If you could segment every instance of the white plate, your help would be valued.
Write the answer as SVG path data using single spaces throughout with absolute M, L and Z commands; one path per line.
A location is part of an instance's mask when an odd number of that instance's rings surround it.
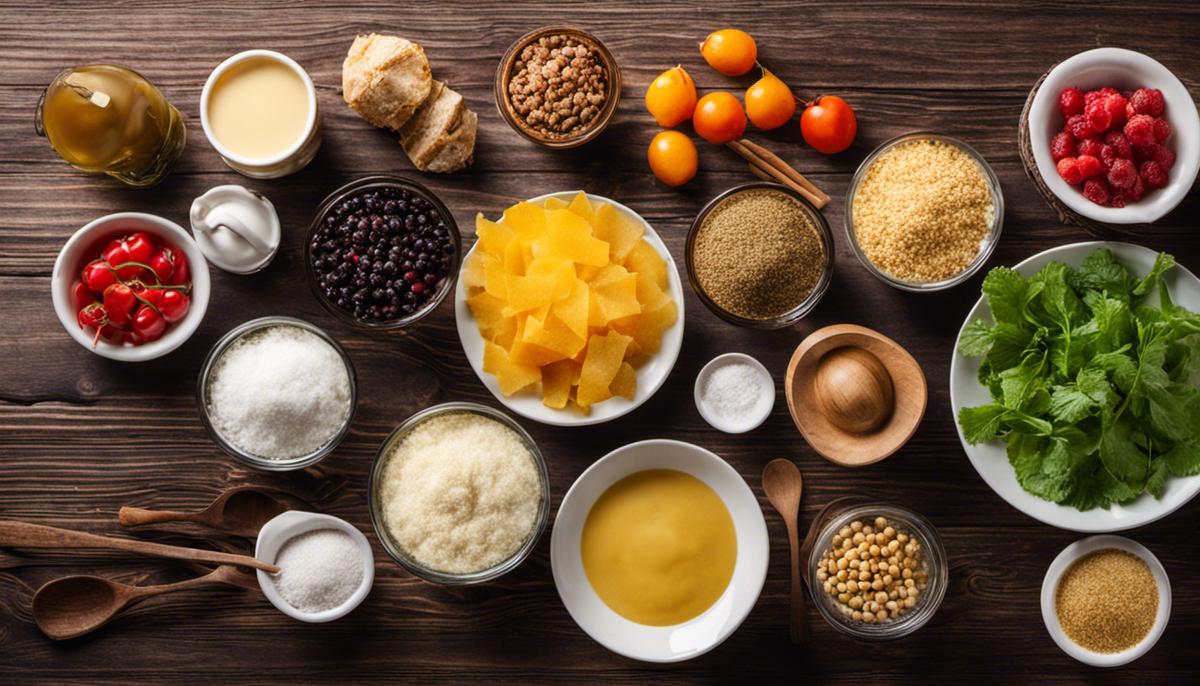
M 976 379 L 981 358 L 969 358 L 959 354 L 956 340 L 950 368 L 950 394 L 953 419 L 965 452 L 975 468 L 987 484 L 1007 502 L 1022 512 L 1046 524 L 1074 531 L 1095 533 L 1121 531 L 1147 524 L 1171 513 L 1191 500 L 1200 489 L 1200 476 L 1170 479 L 1162 500 L 1146 494 L 1129 503 L 1084 511 L 1046 501 L 1025 491 L 1018 482 L 1007 458 L 1004 442 L 997 440 L 976 445 L 968 444 L 956 419 L 962 407 L 978 406 L 992 402 L 989 392 Z M 1013 267 L 1025 277 L 1030 277 L 1050 261 L 1058 261 L 1075 268 L 1097 248 L 1108 248 L 1120 262 L 1140 277 L 1151 269 L 1157 255 L 1155 251 L 1129 243 L 1093 241 L 1065 245 L 1038 253 Z M 1200 280 L 1188 270 L 1178 265 L 1166 274 L 1165 279 L 1175 303 L 1194 311 L 1200 311 Z M 990 309 L 982 296 L 966 317 L 962 328 L 979 318 L 991 322 Z
M 1041 590 L 1040 603 L 1044 623 L 1053 640 L 1068 655 L 1086 664 L 1099 667 L 1117 667 L 1136 660 L 1150 650 L 1158 641 L 1165 629 L 1171 612 L 1172 594 L 1169 580 L 1162 564 L 1154 554 L 1142 545 L 1121 536 L 1101 535 L 1083 539 L 1069 545 L 1053 560 L 1046 573 Z M 1147 635 L 1137 644 L 1123 651 L 1108 654 L 1096 653 L 1082 647 L 1068 637 L 1059 622 L 1056 605 L 1057 589 L 1062 576 L 1072 564 L 1083 557 L 1100 550 L 1113 548 L 1131 553 L 1144 561 L 1157 583 L 1159 599 L 1155 621 Z
M 1200 115 L 1189 91 L 1169 69 L 1147 55 L 1119 48 L 1098 48 L 1077 54 L 1055 66 L 1040 85 L 1030 106 L 1029 119 L 1030 144 L 1039 174 L 1056 197 L 1077 213 L 1097 221 L 1115 224 L 1151 223 L 1168 213 L 1187 196 L 1200 170 Z M 1166 145 L 1176 154 L 1176 162 L 1168 174 L 1168 184 L 1165 188 L 1148 192 L 1143 200 L 1131 203 L 1124 208 L 1104 207 L 1091 202 L 1082 195 L 1081 187 L 1070 187 L 1059 175 L 1050 153 L 1050 139 L 1062 129 L 1063 122 L 1058 107 L 1058 97 L 1061 90 L 1072 86 L 1087 90 L 1109 86 L 1119 89 L 1156 88 L 1162 91 L 1166 105 L 1165 117 L 1174 130 Z
M 645 230 L 644 238 L 659 254 L 668 266 L 668 292 L 679 308 L 676 323 L 664 332 L 660 351 L 637 371 L 637 388 L 633 401 L 617 397 L 592 405 L 590 415 L 584 416 L 571 409 L 556 410 L 543 405 L 540 393 L 526 390 L 505 398 L 495 376 L 483 371 L 484 342 L 466 300 L 467 288 L 460 272 L 454 296 L 456 327 L 466 356 L 477 376 L 500 403 L 515 413 L 532 420 L 555 426 L 580 426 L 604 423 L 629 413 L 645 402 L 664 384 L 676 361 L 682 344 L 684 325 L 684 304 L 680 277 L 674 261 L 665 245 L 648 222 L 630 208 L 605 197 L 587 194 L 591 203 L 606 203 L 642 224 Z M 541 204 L 550 197 L 570 201 L 579 191 L 564 191 L 531 198 L 529 202 Z M 462 261 L 464 271 L 474 249 L 473 245 Z
M 716 647 L 735 631 L 755 605 L 764 583 L 768 565 L 769 547 L 766 526 L 757 498 L 743 479 L 730 465 L 712 452 L 688 443 L 656 438 L 623 446 L 597 461 L 578 478 L 563 499 L 552 530 L 551 561 L 556 588 L 571 617 L 592 638 L 614 652 L 627 657 L 650 662 L 676 662 L 694 658 Z M 670 626 L 647 626 L 627 620 L 608 607 L 594 591 L 583 568 L 580 547 L 582 528 L 596 499 L 614 483 L 630 474 L 649 469 L 671 469 L 685 472 L 707 483 L 725 503 L 733 520 L 737 539 L 737 556 L 733 576 L 723 595 L 701 615 L 681 624 Z

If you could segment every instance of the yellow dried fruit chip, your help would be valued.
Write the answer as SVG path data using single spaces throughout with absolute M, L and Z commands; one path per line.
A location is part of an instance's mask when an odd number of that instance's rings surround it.
M 563 359 L 573 358 L 585 347 L 586 341 L 581 337 L 575 335 L 565 324 L 552 314 L 547 314 L 542 321 L 533 317 L 526 318 L 522 339 L 524 343 L 535 345 L 557 354 Z
M 505 273 L 512 275 L 521 276 L 525 274 L 526 261 L 522 245 L 520 241 L 516 240 L 512 240 L 504 247 L 502 261 Z
M 573 377 L 575 373 L 574 364 L 571 360 L 562 360 L 546 366 L 542 370 L 542 382 L 543 404 L 553 409 L 564 409 L 567 405 L 572 387 Z
M 622 362 L 609 387 L 610 392 L 615 396 L 623 397 L 628 400 L 633 400 L 636 394 L 637 382 L 637 373 L 635 368 L 627 362 Z
M 607 399 L 612 396 L 609 387 L 624 359 L 625 351 L 633 338 L 611 331 L 603 336 L 592 336 L 588 343 L 586 356 L 582 367 L 579 388 L 576 398 L 580 405 L 589 406 Z
M 568 202 L 561 200 L 562 199 L 552 197 L 545 200 L 543 205 L 547 210 L 560 209 L 567 209 L 569 206 Z
M 657 353 L 661 347 L 661 340 L 664 333 L 677 321 L 677 307 L 675 302 L 668 298 L 658 306 L 644 311 L 638 321 L 633 334 L 634 339 L 637 343 L 640 352 L 647 355 L 651 355 Z
M 473 252 L 466 262 L 463 271 L 463 283 L 469 288 L 483 288 L 486 282 L 483 261 L 483 252 Z
M 589 298 L 589 290 L 587 284 L 576 279 L 568 296 L 554 303 L 551 310 L 558 319 L 564 323 L 569 330 L 581 339 L 586 339 L 588 332 Z
M 488 333 L 498 328 L 506 317 L 503 313 L 506 307 L 504 300 L 491 295 L 485 291 L 481 291 L 465 299 L 467 304 L 476 320 L 481 333 L 486 337 Z
M 644 233 L 644 226 L 638 221 L 630 217 L 610 204 L 603 204 L 596 212 L 593 222 L 594 236 L 609 243 L 611 259 L 615 262 L 623 262 L 636 245 L 640 242 Z
M 522 235 L 539 235 L 545 232 L 546 226 L 546 210 L 542 206 L 526 202 L 520 202 L 504 211 L 502 222 L 515 232 Z
M 507 273 L 504 278 L 504 284 L 508 305 L 514 312 L 520 312 L 538 308 L 551 303 L 557 280 L 554 275 L 543 275 L 515 276 Z
M 667 264 L 659 254 L 644 238 L 634 246 L 623 262 L 629 271 L 647 274 L 662 289 L 667 289 Z
M 636 296 L 636 276 L 630 273 L 599 284 L 593 281 L 592 288 L 598 304 L 608 322 L 641 313 L 642 307 Z
M 546 276 L 553 279 L 552 291 L 550 297 L 551 302 L 556 302 L 568 296 L 577 281 L 574 270 L 569 262 L 542 258 L 533 260 L 526 273 L 531 276 Z
M 636 293 L 638 301 L 643 305 L 643 309 L 651 309 L 660 306 L 665 301 L 671 298 L 652 278 L 641 273 L 635 273 L 636 285 Z
M 568 205 L 568 209 L 589 222 L 590 223 L 594 215 L 594 209 L 587 197 L 585 192 L 581 191 L 576 194 Z
M 505 281 L 505 272 L 501 260 L 497 257 L 488 254 L 484 254 L 479 257 L 483 265 L 485 290 L 496 298 L 507 299 L 507 291 Z
M 591 225 L 584 219 L 573 212 L 566 210 L 554 210 L 546 213 L 547 219 L 546 232 L 535 240 L 535 246 L 541 249 L 534 254 L 540 257 L 549 251 L 563 258 L 578 263 L 596 266 L 603 266 L 608 264 L 609 245 L 591 235 Z
M 505 247 L 510 241 L 514 235 L 513 230 L 504 224 L 492 222 L 484 218 L 482 214 L 477 214 L 476 219 L 477 249 L 486 253 L 498 256 L 502 254 Z
M 541 380 L 541 370 L 538 366 L 517 363 L 512 360 L 508 352 L 503 347 L 489 341 L 485 341 L 484 360 L 484 370 L 495 375 L 502 392 L 506 397 L 537 383 Z
M 534 326 L 541 326 L 539 321 L 531 317 L 518 318 L 517 332 L 509 350 L 510 359 L 515 363 L 535 366 L 539 368 L 556 361 L 564 359 L 564 355 L 525 340 L 525 333 L 532 322 Z

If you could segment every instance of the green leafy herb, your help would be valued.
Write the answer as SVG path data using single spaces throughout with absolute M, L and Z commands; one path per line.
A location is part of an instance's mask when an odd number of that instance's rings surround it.
M 1029 280 L 1010 268 L 993 268 L 981 286 L 992 312 L 993 323 L 972 322 L 964 329 L 957 346 L 962 355 L 982 358 L 978 379 L 993 396 L 990 404 L 962 409 L 957 417 L 967 441 L 973 444 L 999 439 L 1006 442 L 1008 458 L 1023 489 L 1041 498 L 1085 510 L 1130 501 L 1146 493 L 1161 499 L 1171 477 L 1200 475 L 1200 315 L 1173 304 L 1163 276 L 1176 265 L 1173 257 L 1162 252 L 1149 273 L 1139 279 L 1106 249 L 1097 249 L 1076 270 L 1052 261 Z

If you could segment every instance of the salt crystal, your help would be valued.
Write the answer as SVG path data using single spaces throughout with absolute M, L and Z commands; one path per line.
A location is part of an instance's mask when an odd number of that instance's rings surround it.
M 722 422 L 734 426 L 743 426 L 754 423 L 767 411 L 766 404 L 770 399 L 768 385 L 772 382 L 761 371 L 752 365 L 740 362 L 732 362 L 719 367 L 709 374 L 701 388 L 701 401 L 708 411 Z
M 298 610 L 308 613 L 315 613 L 331 610 L 344 604 L 360 586 L 364 575 L 363 556 L 359 544 L 346 532 L 334 529 L 321 529 L 302 534 L 286 541 L 276 556 L 275 563 L 282 570 L 271 578 L 285 602 Z

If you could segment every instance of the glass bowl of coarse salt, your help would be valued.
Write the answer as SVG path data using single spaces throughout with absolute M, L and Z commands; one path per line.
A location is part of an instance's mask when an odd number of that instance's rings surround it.
M 391 558 L 415 576 L 430 582 L 447 585 L 473 584 L 493 580 L 516 568 L 530 555 L 547 524 L 550 506 L 549 478 L 544 459 L 532 438 L 515 421 L 497 410 L 471 402 L 449 402 L 421 410 L 400 424 L 383 443 L 373 465 L 368 484 L 370 518 L 381 543 Z
M 273 471 L 296 470 L 318 462 L 335 449 L 348 432 L 357 402 L 356 374 L 346 351 L 323 330 L 305 321 L 289 317 L 271 316 L 251 320 L 232 329 L 215 344 L 202 365 L 196 392 L 203 422 L 213 440 L 227 453 L 256 468 Z
M 914 132 L 889 140 L 874 150 L 858 167 L 847 193 L 844 214 L 846 232 L 854 254 L 873 276 L 898 289 L 913 292 L 929 292 L 947 289 L 966 281 L 984 266 L 999 240 L 1003 225 L 1004 203 L 1000 182 L 983 156 L 959 139 L 927 132 Z
M 770 416 L 776 397 L 775 384 L 769 372 L 763 364 L 753 357 L 742 353 L 733 352 L 717 356 L 704 366 L 697 376 L 694 388 L 694 398 L 697 409 L 706 422 L 720 431 L 731 434 L 745 433 L 758 427 Z

